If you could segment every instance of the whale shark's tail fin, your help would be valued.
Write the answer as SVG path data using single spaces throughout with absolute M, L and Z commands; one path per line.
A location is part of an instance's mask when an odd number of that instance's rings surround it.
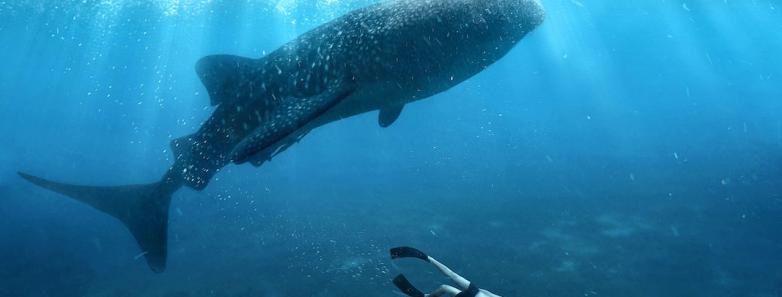
M 165 179 L 161 182 L 142 185 L 114 186 L 106 187 L 72 185 L 50 181 L 42 178 L 19 172 L 20 176 L 34 184 L 47 189 L 64 195 L 87 204 L 122 221 L 138 242 L 151 269 L 156 272 L 165 271 L 167 250 L 167 228 L 169 208 L 172 194 L 177 188 L 169 181 Z

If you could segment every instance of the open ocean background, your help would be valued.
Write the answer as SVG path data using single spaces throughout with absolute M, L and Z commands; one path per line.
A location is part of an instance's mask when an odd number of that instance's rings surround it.
M 375 2 L 367 0 L 62 0 L 16 0 L 0 2 L 0 296 L 104 297 L 399 296 L 389 281 L 403 271 L 421 288 L 432 289 L 447 281 L 426 265 L 409 261 L 390 262 L 387 249 L 401 244 L 419 247 L 481 286 L 503 296 L 782 297 L 782 2 L 775 0 L 543 0 L 547 21 L 496 65 L 446 93 L 409 105 L 391 128 L 379 128 L 375 112 L 323 126 L 263 167 L 229 166 L 202 193 L 184 189 L 175 194 L 171 210 L 168 268 L 164 274 L 151 273 L 132 237 L 118 221 L 87 206 L 24 182 L 15 172 L 22 170 L 56 180 L 101 185 L 156 181 L 173 161 L 168 141 L 196 130 L 212 111 L 207 94 L 194 72 L 194 63 L 203 56 L 220 53 L 259 57 L 298 35 L 348 11 Z

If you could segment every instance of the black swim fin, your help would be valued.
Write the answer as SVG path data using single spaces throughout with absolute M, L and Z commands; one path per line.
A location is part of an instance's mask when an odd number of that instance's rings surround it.
M 429 258 L 426 254 L 419 250 L 411 247 L 398 247 L 390 249 L 391 259 L 406 258 L 417 258 L 429 262 Z
M 464 290 L 453 297 L 475 297 L 480 293 L 480 289 L 475 284 L 471 283 L 470 284 L 466 290 Z
M 425 294 L 416 288 L 408 281 L 404 275 L 400 274 L 392 280 L 395 286 L 405 294 L 412 297 L 425 297 Z
M 180 187 L 166 180 L 157 183 L 138 185 L 104 187 L 72 185 L 50 181 L 42 178 L 19 172 L 21 177 L 36 185 L 72 198 L 89 205 L 122 221 L 133 235 L 140 246 L 151 269 L 156 272 L 163 272 L 166 266 L 167 246 L 167 227 L 170 203 L 172 194 Z

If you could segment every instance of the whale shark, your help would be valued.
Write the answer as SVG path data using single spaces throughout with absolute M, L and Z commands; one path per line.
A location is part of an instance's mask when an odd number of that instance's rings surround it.
M 169 206 L 174 193 L 184 186 L 201 191 L 222 168 L 232 163 L 260 166 L 299 141 L 313 129 L 338 120 L 378 110 L 378 124 L 383 127 L 391 126 L 400 116 L 406 104 L 446 91 L 482 71 L 503 57 L 544 20 L 544 10 L 539 0 L 394 0 L 381 2 L 357 9 L 305 33 L 265 56 L 256 59 L 229 55 L 206 56 L 196 63 L 196 72 L 207 91 L 214 111 L 196 132 L 173 140 L 170 144 L 175 160 L 162 178 L 153 183 L 117 186 L 90 186 L 61 183 L 20 172 L 20 176 L 36 185 L 87 204 L 120 220 L 135 238 L 150 268 L 157 273 L 166 269 Z

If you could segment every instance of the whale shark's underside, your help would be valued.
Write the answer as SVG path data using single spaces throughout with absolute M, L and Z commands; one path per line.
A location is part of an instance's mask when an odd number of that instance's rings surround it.
M 504 56 L 526 35 L 543 22 L 543 8 L 537 0 L 400 0 L 383 2 L 356 10 L 303 34 L 265 57 L 254 59 L 225 55 L 208 56 L 197 62 L 196 71 L 207 90 L 215 111 L 195 133 L 176 139 L 171 144 L 176 161 L 157 183 L 124 186 L 82 186 L 60 183 L 23 173 L 22 177 L 37 185 L 81 201 L 122 221 L 137 240 L 150 267 L 157 272 L 165 270 L 167 250 L 167 224 L 171 197 L 182 185 L 201 191 L 219 170 L 230 163 L 259 165 L 285 150 L 313 129 L 333 121 L 374 110 L 379 110 L 379 125 L 389 127 L 400 115 L 405 104 L 445 91 L 480 72 Z

